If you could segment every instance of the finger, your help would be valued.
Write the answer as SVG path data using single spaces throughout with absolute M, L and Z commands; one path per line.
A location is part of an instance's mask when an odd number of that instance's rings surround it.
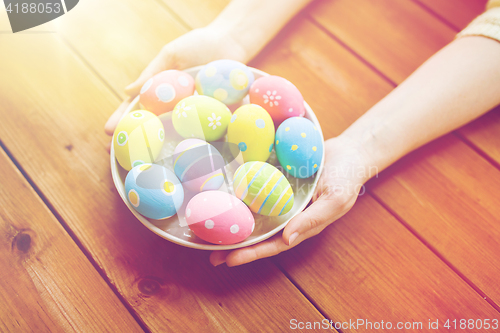
M 114 131 L 125 111 L 126 111 L 133 99 L 130 97 L 120 104 L 120 105 L 117 109 L 110 117 L 106 123 L 105 126 L 105 133 L 109 135 L 113 135 Z
M 135 96 L 139 94 L 140 90 L 146 81 L 155 75 L 165 70 L 170 67 L 169 60 L 170 58 L 163 49 L 150 63 L 142 72 L 137 80 L 132 83 L 125 88 L 125 93 L 130 96 Z
M 217 266 L 226 262 L 226 259 L 227 255 L 232 251 L 230 250 L 221 250 L 219 251 L 213 251 L 210 255 L 210 262 L 213 266 Z
M 106 149 L 109 154 L 111 150 L 111 142 L 108 142 L 106 145 Z
M 236 266 L 254 261 L 259 259 L 276 255 L 286 250 L 290 247 L 283 242 L 281 235 L 280 233 L 267 240 L 257 244 L 247 247 L 231 251 L 226 258 L 226 262 L 227 266 L 231 267 Z
M 335 202 L 319 197 L 316 201 L 311 204 L 307 209 L 293 218 L 285 228 L 282 237 L 285 244 L 293 246 L 300 236 L 306 234 L 310 231 L 317 229 L 323 229 L 327 225 L 345 214 L 346 211 L 344 205 L 335 205 Z

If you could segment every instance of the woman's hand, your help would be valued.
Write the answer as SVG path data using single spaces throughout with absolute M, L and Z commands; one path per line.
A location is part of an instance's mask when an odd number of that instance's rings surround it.
M 110 117 L 105 126 L 105 131 L 108 135 L 112 135 L 123 113 L 134 98 L 139 93 L 142 86 L 149 78 L 162 71 L 170 69 L 176 69 L 181 70 L 192 67 L 205 64 L 218 59 L 231 59 L 243 62 L 248 61 L 247 56 L 245 51 L 229 34 L 222 30 L 209 26 L 207 27 L 193 30 L 181 36 L 163 47 L 159 53 L 144 70 L 136 81 L 132 83 L 125 88 L 125 92 L 129 96 Z
M 316 235 L 329 225 L 347 213 L 354 204 L 362 188 L 364 194 L 363 184 L 377 172 L 376 167 L 370 168 L 367 164 L 368 158 L 360 144 L 345 136 L 340 136 L 325 141 L 325 165 L 313 198 L 313 203 L 305 210 L 292 219 L 285 228 L 284 231 L 265 241 L 248 247 L 229 251 L 214 251 L 210 257 L 211 263 L 216 266 L 225 262 L 229 266 L 236 266 L 262 258 L 273 256 L 289 249 L 299 244 L 304 240 Z

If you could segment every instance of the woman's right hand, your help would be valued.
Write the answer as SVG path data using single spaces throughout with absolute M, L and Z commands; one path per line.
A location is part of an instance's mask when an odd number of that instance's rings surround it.
M 193 30 L 183 35 L 164 46 L 159 53 L 142 72 L 136 81 L 132 83 L 125 88 L 125 92 L 129 96 L 117 109 L 110 117 L 105 125 L 105 131 L 109 136 L 113 135 L 115 129 L 124 112 L 135 97 L 139 93 L 142 86 L 149 78 L 162 71 L 170 69 L 174 69 L 181 70 L 192 67 L 205 64 L 218 59 L 231 59 L 243 62 L 248 60 L 244 49 L 228 34 L 210 26 Z

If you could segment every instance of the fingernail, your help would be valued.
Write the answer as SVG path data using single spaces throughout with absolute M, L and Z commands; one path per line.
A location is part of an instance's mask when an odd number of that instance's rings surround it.
M 218 260 L 214 262 L 212 262 L 212 265 L 215 267 L 220 265 L 224 263 L 225 263 L 225 259 L 221 260 Z
M 289 238 L 288 242 L 289 246 L 292 246 L 293 242 L 295 241 L 299 234 L 298 232 L 294 232 Z

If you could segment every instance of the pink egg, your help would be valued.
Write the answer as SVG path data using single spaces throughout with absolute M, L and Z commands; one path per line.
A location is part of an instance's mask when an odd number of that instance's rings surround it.
M 145 109 L 157 115 L 173 110 L 176 104 L 181 100 L 193 94 L 194 92 L 194 79 L 189 75 L 181 71 L 175 70 L 167 70 L 157 74 L 148 80 L 141 89 L 140 94 L 140 102 Z
M 302 116 L 305 114 L 304 101 L 300 92 L 290 81 L 278 76 L 266 76 L 258 79 L 253 83 L 249 91 L 250 103 L 262 106 L 271 116 L 276 128 L 286 119 L 290 117 Z
M 234 244 L 243 241 L 252 234 L 255 224 L 254 218 L 249 208 L 243 202 L 233 195 L 220 191 L 206 191 L 198 194 L 191 199 L 187 205 L 185 214 L 187 223 L 196 236 L 210 243 L 223 245 Z

